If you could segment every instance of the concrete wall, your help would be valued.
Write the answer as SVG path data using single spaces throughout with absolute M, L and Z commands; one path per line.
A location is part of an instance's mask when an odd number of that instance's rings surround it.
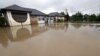
M 31 24 L 38 24 L 38 17 L 36 16 L 31 16 Z
M 31 16 L 31 23 L 34 23 L 32 24 L 37 23 L 38 24 L 45 23 L 45 20 L 42 20 L 42 18 L 46 19 L 45 18 L 44 16 Z
M 54 23 L 54 21 L 55 17 L 48 17 L 48 23 L 51 23 L 49 24 Z
M 56 21 L 59 19 L 64 21 L 66 19 L 63 17 L 48 17 L 48 23 L 58 22 Z M 55 20 L 55 21 L 54 22 L 54 20 Z
M 56 19 L 59 19 L 64 20 L 66 18 L 62 17 L 56 17 Z
M 24 23 L 20 23 L 15 21 L 12 16 L 11 11 L 6 11 L 8 21 L 10 26 L 14 26 L 21 25 L 26 25 L 31 24 L 30 21 L 30 15 L 31 14 L 27 13 L 27 19 Z

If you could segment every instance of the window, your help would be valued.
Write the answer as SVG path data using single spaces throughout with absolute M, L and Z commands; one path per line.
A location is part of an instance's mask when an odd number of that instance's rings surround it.
M 18 13 L 14 12 L 11 12 L 12 14 L 13 19 L 17 22 L 22 23 L 26 21 L 27 19 L 27 13 L 23 13 L 17 12 Z

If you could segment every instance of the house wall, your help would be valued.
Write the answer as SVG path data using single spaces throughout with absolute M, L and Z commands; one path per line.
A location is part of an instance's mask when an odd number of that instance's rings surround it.
M 48 17 L 48 23 L 54 23 L 54 21 L 55 17 Z
M 38 17 L 36 16 L 31 16 L 31 24 L 37 24 L 38 22 Z
M 64 20 L 66 18 L 62 17 L 56 17 L 56 19 L 59 19 Z
M 63 20 L 64 22 L 65 18 L 64 17 L 60 17 L 56 16 L 54 17 L 48 17 L 48 23 L 58 22 L 56 21 L 58 20 Z
M 10 26 L 22 25 L 26 25 L 31 24 L 30 21 L 30 15 L 31 14 L 27 13 L 27 20 L 25 22 L 21 23 L 15 21 L 12 16 L 11 11 L 6 11 L 8 21 Z
M 31 16 L 31 23 L 34 24 L 38 24 L 45 23 L 45 19 L 47 19 L 43 16 Z
M 39 18 L 38 23 L 40 24 L 45 23 L 45 17 L 43 16 L 38 16 L 38 20 Z

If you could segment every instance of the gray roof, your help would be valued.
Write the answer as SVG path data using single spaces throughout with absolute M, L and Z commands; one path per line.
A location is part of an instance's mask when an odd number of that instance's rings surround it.
M 46 14 L 38 10 L 34 9 L 21 7 L 17 5 L 13 5 L 6 7 L 1 10 L 13 10 L 22 11 L 31 12 L 31 15 L 42 16 L 46 15 Z
M 24 11 L 31 12 L 31 9 L 18 6 L 19 5 L 13 5 L 6 7 L 0 10 L 13 10 L 20 11 Z
M 60 13 L 56 12 L 52 12 L 54 13 L 50 13 L 49 16 L 54 16 L 52 17 L 56 16 L 63 17 L 64 15 Z
M 31 15 L 42 16 L 46 16 L 46 14 L 40 11 L 35 9 L 31 9 L 32 11 Z

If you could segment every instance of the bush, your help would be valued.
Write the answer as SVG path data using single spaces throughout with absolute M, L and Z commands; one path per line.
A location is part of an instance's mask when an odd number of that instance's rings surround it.
M 57 19 L 57 22 L 61 23 L 59 22 L 65 22 L 61 19 Z
M 5 25 L 5 18 L 4 17 L 0 17 L 0 26 L 3 25 Z
M 77 13 L 73 15 L 72 16 L 70 20 L 72 22 L 82 22 L 83 20 L 83 14 L 80 12 Z

